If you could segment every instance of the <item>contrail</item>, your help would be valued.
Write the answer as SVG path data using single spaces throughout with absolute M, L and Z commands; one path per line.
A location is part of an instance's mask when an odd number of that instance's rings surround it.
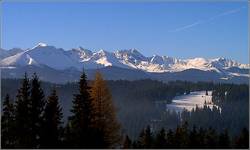
M 197 21 L 191 24 L 186 25 L 175 29 L 173 30 L 168 31 L 170 32 L 175 32 L 182 31 L 187 29 L 192 28 L 198 25 L 210 22 L 214 20 L 222 17 L 225 16 L 236 13 L 245 8 L 247 7 L 244 6 L 236 9 L 234 9 L 227 11 L 224 12 L 209 18 L 202 20 Z

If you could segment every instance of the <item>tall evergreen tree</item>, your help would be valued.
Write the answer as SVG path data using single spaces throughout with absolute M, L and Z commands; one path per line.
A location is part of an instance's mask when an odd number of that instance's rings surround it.
M 30 85 L 29 80 L 26 73 L 25 72 L 24 78 L 23 78 L 21 87 L 18 90 L 17 97 L 16 95 L 15 112 L 15 125 L 16 141 L 15 148 L 32 148 L 31 144 L 32 140 L 31 133 L 31 112 L 30 89 Z
M 31 128 L 32 140 L 30 144 L 32 145 L 32 148 L 39 148 L 40 145 L 41 131 L 42 126 L 43 122 L 43 115 L 45 104 L 44 94 L 42 88 L 41 89 L 41 84 L 39 80 L 39 77 L 34 72 L 31 82 L 31 92 L 30 96 L 31 106 Z
M 55 88 L 54 88 L 48 98 L 45 109 L 44 115 L 44 119 L 43 130 L 41 140 L 41 147 L 44 148 L 59 148 L 61 143 L 60 142 L 61 127 L 63 114 L 62 113 L 62 109 L 59 104 L 58 99 L 58 97 Z
M 93 126 L 96 130 L 98 139 L 95 140 L 100 142 L 99 143 L 101 147 L 102 144 L 102 148 L 110 148 L 116 146 L 120 141 L 120 125 L 117 120 L 116 117 L 116 113 L 112 99 L 112 98 L 111 94 L 107 86 L 100 73 L 101 72 L 97 72 L 95 76 L 95 79 L 92 86 L 91 91 L 92 104 L 94 111 L 93 122 Z
M 12 103 L 10 100 L 9 95 L 7 94 L 3 103 L 3 109 L 1 121 L 1 142 L 2 148 L 14 148 L 15 141 L 15 137 L 14 126 L 14 107 Z
M 91 128 L 91 119 L 93 114 L 92 111 L 93 111 L 91 102 L 91 98 L 89 92 L 89 86 L 87 85 L 87 81 L 85 73 L 83 71 L 78 84 L 79 86 L 79 93 L 74 96 L 73 105 L 73 107 L 71 111 L 73 114 L 69 119 L 69 123 L 68 127 L 70 128 L 68 134 L 71 134 L 71 136 L 66 136 L 70 138 L 72 145 L 75 148 L 91 148 L 95 145 L 91 142 L 95 142 L 92 139 L 93 134 L 94 134 Z

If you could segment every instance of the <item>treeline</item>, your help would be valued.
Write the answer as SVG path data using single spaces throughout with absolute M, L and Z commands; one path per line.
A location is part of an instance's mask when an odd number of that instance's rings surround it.
M 161 101 L 163 100 L 167 102 L 167 103 L 171 103 L 174 97 L 179 95 L 183 95 L 184 93 L 188 94 L 191 92 L 195 91 L 208 90 L 212 90 L 215 84 L 212 82 L 196 82 L 196 83 L 185 81 L 171 81 L 167 83 L 164 83 L 160 81 L 154 80 L 145 79 L 145 80 L 128 81 L 126 80 L 108 81 L 109 88 L 112 89 L 114 93 L 119 92 L 125 92 L 130 94 L 126 94 L 128 98 L 134 98 L 138 99 L 138 101 L 143 98 L 146 98 L 151 101 Z
M 78 91 L 74 96 L 73 102 L 71 110 L 71 114 L 66 123 L 66 126 L 63 125 L 62 119 L 63 115 L 62 111 L 55 88 L 51 90 L 51 94 L 46 98 L 41 87 L 41 83 L 37 75 L 35 73 L 30 80 L 25 73 L 25 75 L 23 79 L 14 101 L 10 99 L 9 95 L 7 94 L 3 103 L 3 110 L 1 124 L 1 144 L 2 148 L 114 148 L 120 145 L 121 136 L 120 133 L 120 125 L 116 119 L 116 112 L 112 102 L 112 97 L 107 86 L 100 73 L 96 73 L 95 79 L 91 84 L 91 88 L 87 83 L 86 76 L 84 72 L 83 73 L 78 84 Z
M 215 148 L 225 149 L 232 148 L 236 148 L 245 149 L 249 148 L 249 133 L 247 128 L 243 128 L 239 136 L 236 136 L 232 138 L 228 135 L 227 129 L 222 132 L 218 132 L 212 128 L 205 129 L 203 128 L 198 128 L 194 126 L 191 130 L 186 122 L 181 126 L 179 126 L 174 130 L 169 129 L 167 132 L 164 128 L 154 133 L 149 126 L 142 130 L 140 134 L 139 138 L 133 141 L 127 135 L 125 138 L 123 144 L 123 148 L 144 149 L 169 149 L 167 148 L 174 149 L 178 149 L 180 148 L 184 149 L 186 148 L 193 149 L 200 148 L 198 149 Z

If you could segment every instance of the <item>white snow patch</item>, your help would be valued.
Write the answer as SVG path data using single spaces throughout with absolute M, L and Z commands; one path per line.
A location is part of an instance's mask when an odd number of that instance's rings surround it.
M 166 107 L 167 110 L 179 112 L 183 111 L 185 109 L 189 111 L 196 108 L 197 105 L 198 107 L 199 108 L 203 108 L 205 104 L 206 103 L 208 107 L 212 109 L 213 107 L 214 106 L 218 108 L 218 106 L 214 105 L 212 101 L 212 91 L 208 91 L 208 95 L 207 96 L 205 91 L 195 91 L 197 92 L 192 92 L 188 95 L 177 96 L 173 99 L 171 104 L 167 104 Z

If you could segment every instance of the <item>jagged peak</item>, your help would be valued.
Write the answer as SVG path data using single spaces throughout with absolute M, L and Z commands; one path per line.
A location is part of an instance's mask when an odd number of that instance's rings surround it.
M 134 48 L 130 49 L 119 50 L 114 53 L 119 54 L 121 54 L 130 55 L 138 57 L 145 58 L 145 56 L 136 49 Z

